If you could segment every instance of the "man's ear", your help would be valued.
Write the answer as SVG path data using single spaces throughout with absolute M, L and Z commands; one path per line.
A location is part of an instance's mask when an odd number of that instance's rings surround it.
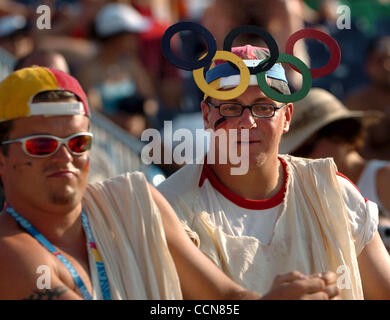
M 292 103 L 288 103 L 285 108 L 284 118 L 284 122 L 283 133 L 287 133 L 289 130 L 292 118 L 293 112 L 293 105 Z
M 212 128 L 210 124 L 209 117 L 210 110 L 210 106 L 203 100 L 201 103 L 202 114 L 203 116 L 204 125 L 205 129 L 207 129 Z

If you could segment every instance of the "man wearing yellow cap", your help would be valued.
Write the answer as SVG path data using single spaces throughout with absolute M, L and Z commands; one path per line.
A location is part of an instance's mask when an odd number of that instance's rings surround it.
M 232 170 L 238 165 L 233 162 L 209 162 L 208 153 L 203 164 L 190 164 L 181 169 L 158 186 L 159 191 L 166 197 L 178 215 L 199 237 L 199 247 L 206 254 L 231 278 L 245 287 L 262 294 L 270 288 L 275 275 L 291 270 L 298 270 L 306 275 L 330 270 L 339 274 L 337 283 L 343 299 L 390 298 L 390 259 L 377 232 L 378 209 L 374 203 L 365 200 L 352 184 L 337 175 L 334 162 L 329 159 L 311 160 L 277 154 L 282 134 L 287 132 L 293 115 L 293 105 L 289 103 L 280 103 L 268 97 L 258 85 L 256 75 L 251 73 L 248 87 L 245 92 L 233 99 L 217 99 L 206 95 L 201 104 L 205 128 L 213 131 L 222 130 L 229 133 L 237 129 L 237 148 L 241 148 L 241 157 L 246 156 L 250 162 L 248 172 L 234 175 Z M 224 90 L 239 86 L 242 79 L 239 71 L 226 62 L 221 62 L 206 72 L 206 82 L 215 89 Z M 241 58 L 248 67 L 258 65 L 263 59 L 270 58 L 267 49 L 247 46 L 232 48 L 232 52 Z M 266 72 L 268 86 L 282 94 L 290 94 L 282 65 L 276 64 Z M 212 152 L 219 154 L 221 146 L 215 142 L 215 148 Z M 247 138 L 243 139 L 243 132 L 247 132 Z M 364 230 L 364 237 L 360 234 Z
M 0 85 L 0 173 L 5 193 L 6 203 L 0 217 L 0 299 L 179 299 L 183 298 L 208 299 L 245 299 L 261 298 L 258 294 L 245 290 L 227 277 L 198 250 L 189 239 L 170 206 L 155 189 L 148 184 L 141 173 L 126 174 L 108 181 L 87 185 L 88 167 L 88 154 L 92 141 L 92 135 L 89 131 L 89 112 L 84 92 L 76 80 L 63 72 L 42 67 L 20 69 L 7 77 Z M 337 296 L 334 275 L 328 274 L 321 279 L 309 279 L 296 272 L 275 280 L 275 287 L 265 298 L 285 297 L 302 298 L 325 298 Z

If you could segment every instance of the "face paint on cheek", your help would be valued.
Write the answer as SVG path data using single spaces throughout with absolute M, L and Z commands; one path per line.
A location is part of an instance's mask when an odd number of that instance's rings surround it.
M 87 158 L 86 163 L 83 169 L 84 172 L 89 172 L 89 170 L 90 158 L 88 154 Z
M 224 117 L 219 118 L 215 123 L 214 126 L 214 130 L 217 130 L 219 126 L 227 124 L 226 123 L 226 118 Z

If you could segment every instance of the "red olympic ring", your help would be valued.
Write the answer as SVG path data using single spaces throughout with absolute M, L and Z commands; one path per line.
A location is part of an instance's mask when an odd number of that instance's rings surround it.
M 341 51 L 339 46 L 336 40 L 327 34 L 321 31 L 313 29 L 307 28 L 298 31 L 291 35 L 288 39 L 286 43 L 286 53 L 292 55 L 294 46 L 297 41 L 303 38 L 312 38 L 320 41 L 326 44 L 330 52 L 330 59 L 326 65 L 320 68 L 314 69 L 310 69 L 311 74 L 313 78 L 319 78 L 327 75 L 333 72 L 337 68 L 340 63 L 341 57 Z M 295 71 L 299 71 L 295 66 L 291 66 Z

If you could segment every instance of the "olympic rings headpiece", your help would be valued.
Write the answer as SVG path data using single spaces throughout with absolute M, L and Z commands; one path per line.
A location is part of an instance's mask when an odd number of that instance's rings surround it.
M 317 78 L 328 75 L 338 67 L 341 59 L 341 51 L 335 39 L 325 33 L 314 29 L 303 29 L 296 32 L 289 37 L 286 44 L 286 53 L 279 54 L 279 50 L 275 39 L 266 31 L 256 26 L 242 26 L 232 29 L 225 38 L 223 45 L 223 51 L 218 51 L 215 39 L 207 29 L 199 24 L 187 21 L 182 21 L 169 27 L 164 34 L 162 40 L 162 50 L 165 57 L 174 65 L 184 70 L 192 71 L 195 82 L 205 95 L 221 100 L 234 99 L 243 93 L 249 85 L 258 85 L 265 95 L 278 102 L 294 102 L 306 97 L 312 85 L 312 78 Z M 203 36 L 206 41 L 208 52 L 197 61 L 191 62 L 179 59 L 172 51 L 170 47 L 170 40 L 176 32 L 191 30 Z M 327 45 L 330 51 L 330 59 L 326 65 L 317 69 L 309 69 L 304 62 L 292 55 L 295 42 L 303 38 L 313 38 L 323 42 Z M 269 57 L 263 60 L 244 60 L 237 55 L 231 52 L 233 40 L 242 33 L 253 33 L 261 36 L 269 48 Z M 290 63 L 293 69 L 300 72 L 303 78 L 301 90 L 291 94 L 286 94 L 274 91 L 267 82 L 267 78 L 281 80 L 287 84 L 287 80 L 282 66 L 278 62 Z M 229 62 L 210 68 L 212 62 L 219 59 Z M 220 88 L 229 88 L 236 86 L 234 89 L 220 91 Z M 204 67 L 207 71 L 205 80 L 204 76 Z

